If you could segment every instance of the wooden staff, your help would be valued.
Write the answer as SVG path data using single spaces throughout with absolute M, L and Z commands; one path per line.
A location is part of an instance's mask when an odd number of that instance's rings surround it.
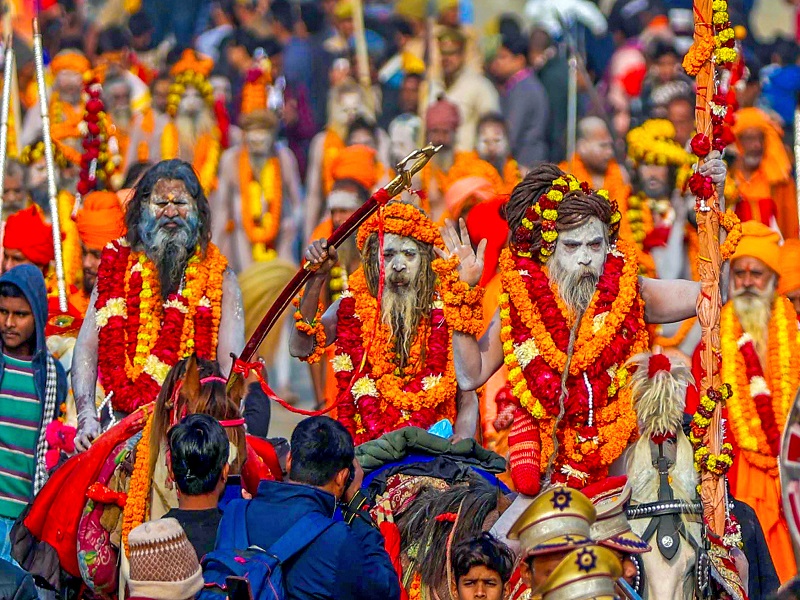
M 719 216 L 719 200 L 715 189 L 713 196 L 706 201 L 701 200 L 696 207 L 699 241 L 699 270 L 702 294 L 698 298 L 697 311 L 702 333 L 702 350 L 701 354 L 702 376 L 700 385 L 701 395 L 710 388 L 717 389 L 721 387 L 718 358 L 715 351 L 720 348 L 720 317 L 722 304 L 720 290 L 721 258 L 719 238 L 720 229 Z M 703 470 L 701 478 L 701 496 L 706 526 L 718 536 L 723 537 L 726 522 L 725 489 L 724 478 Z M 696 109 L 696 131 L 713 140 L 710 104 L 716 90 L 715 69 L 711 60 L 707 60 L 696 77 L 697 88 Z M 712 24 L 712 0 L 694 0 L 695 24 L 695 43 L 699 44 L 702 36 L 706 36 Z M 721 403 L 717 403 L 704 442 L 711 453 L 720 454 L 723 442 Z
M 2 199 L 4 191 L 6 163 L 8 146 L 9 114 L 10 106 L 10 99 L 12 91 L 12 81 L 14 56 L 11 36 L 7 36 L 4 57 L 3 89 L 2 98 L 0 105 L 0 199 Z
M 367 110 L 372 117 L 377 119 L 376 104 L 372 88 L 372 80 L 370 70 L 362 0 L 352 0 L 354 34 L 356 50 L 356 69 L 359 82 L 364 90 Z

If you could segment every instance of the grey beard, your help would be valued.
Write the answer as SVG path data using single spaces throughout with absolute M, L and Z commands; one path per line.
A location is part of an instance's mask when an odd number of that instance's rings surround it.
M 750 335 L 753 341 L 755 349 L 762 360 L 765 358 L 768 344 L 768 330 L 772 303 L 774 296 L 774 285 L 765 291 L 759 292 L 747 288 L 734 291 L 732 300 L 735 314 L 744 332 Z M 756 295 L 745 294 L 744 291 L 754 291 Z
M 394 339 L 394 348 L 398 358 L 400 368 L 405 367 L 410 349 L 417 331 L 417 327 L 419 323 L 419 309 L 417 305 L 417 299 L 416 288 L 412 286 L 399 293 L 387 285 L 383 293 L 381 310 L 383 322 L 389 326 L 391 334 Z
M 196 243 L 196 234 L 192 235 L 188 229 L 183 227 L 171 234 L 162 228 L 158 228 L 152 237 L 152 241 L 146 241 L 145 251 L 148 257 L 154 262 L 158 272 L 162 298 L 166 300 L 170 295 L 178 292 L 183 278 L 190 254 Z
M 584 267 L 576 271 L 565 271 L 557 261 L 553 260 L 548 264 L 549 281 L 556 284 L 559 294 L 571 312 L 572 316 L 583 316 L 590 303 L 596 290 L 600 275 L 589 267 Z

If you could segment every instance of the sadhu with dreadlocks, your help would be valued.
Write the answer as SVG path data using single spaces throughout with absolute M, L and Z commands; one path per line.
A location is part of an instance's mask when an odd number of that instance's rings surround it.
M 322 314 L 319 298 L 327 273 L 337 261 L 336 250 L 321 239 L 307 247 L 304 258 L 317 268 L 297 305 L 296 324 L 290 343 L 291 354 L 309 362 L 319 361 L 327 345 L 336 343 L 336 351 L 331 363 L 337 379 L 336 414 L 359 444 L 374 439 L 387 432 L 406 426 L 415 426 L 427 429 L 442 419 L 448 419 L 453 425 L 455 439 L 474 437 L 478 414 L 477 395 L 458 389 L 452 356 L 452 329 L 447 323 L 442 305 L 437 273 L 449 270 L 443 257 L 444 243 L 434 224 L 422 211 L 410 204 L 394 202 L 365 222 L 357 234 L 357 246 L 362 255 L 363 266 L 348 278 L 348 291 Z
M 506 214 L 512 238 L 500 261 L 503 292 L 498 310 L 486 333 L 478 341 L 474 327 L 464 327 L 463 315 L 475 312 L 483 255 L 472 250 L 462 224 L 461 236 L 451 222 L 442 231 L 457 277 L 442 276 L 447 323 L 455 330 L 453 343 L 458 383 L 463 390 L 478 389 L 503 363 L 508 367 L 510 389 L 517 404 L 509 437 L 511 476 L 518 491 L 535 496 L 542 484 L 561 483 L 578 489 L 607 477 L 609 468 L 638 434 L 629 391 L 623 387 L 628 375 L 625 365 L 630 357 L 649 348 L 645 323 L 675 322 L 695 315 L 699 283 L 680 280 L 656 280 L 639 277 L 634 245 L 618 238 L 619 213 L 616 202 L 603 190 L 596 191 L 549 163 L 533 169 L 511 194 Z M 718 186 L 724 182 L 725 166 L 718 159 L 701 166 L 701 173 L 711 177 Z

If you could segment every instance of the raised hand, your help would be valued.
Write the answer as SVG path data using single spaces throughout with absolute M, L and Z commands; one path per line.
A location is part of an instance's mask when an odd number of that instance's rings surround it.
M 327 240 L 321 238 L 308 246 L 304 254 L 304 257 L 308 264 L 310 269 L 318 276 L 324 276 L 336 265 L 338 258 L 337 252 L 335 248 L 328 245 Z
M 472 247 L 465 221 L 462 217 L 459 221 L 460 234 L 456 227 L 454 222 L 448 219 L 440 231 L 447 251 L 434 248 L 438 256 L 444 259 L 448 259 L 455 254 L 461 260 L 458 269 L 460 279 L 472 287 L 478 284 L 483 273 L 484 265 L 484 257 L 487 244 L 487 239 L 482 239 L 475 252 Z

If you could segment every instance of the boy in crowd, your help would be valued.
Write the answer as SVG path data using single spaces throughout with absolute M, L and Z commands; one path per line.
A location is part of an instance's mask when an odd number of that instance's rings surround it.
M 514 558 L 509 548 L 486 531 L 478 536 L 464 541 L 454 548 L 452 556 L 452 568 L 457 588 L 458 600 L 501 600 L 508 595 L 508 585 L 514 566 Z

